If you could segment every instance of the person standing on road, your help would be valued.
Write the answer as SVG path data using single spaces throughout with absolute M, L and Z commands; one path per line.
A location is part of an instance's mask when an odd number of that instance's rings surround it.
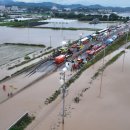
M 7 86 L 3 85 L 3 91 L 6 91 L 6 87 Z

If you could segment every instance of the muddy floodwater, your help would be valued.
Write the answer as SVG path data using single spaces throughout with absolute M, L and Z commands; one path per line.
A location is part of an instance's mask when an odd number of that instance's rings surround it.
M 82 37 L 92 34 L 95 31 L 79 30 L 57 30 L 38 28 L 18 28 L 4 27 L 0 27 L 0 44 L 5 43 L 19 43 L 36 44 L 43 44 L 47 46 L 51 46 L 50 45 L 53 47 L 61 46 L 62 45 L 62 41 L 69 41 L 69 40 L 73 41 L 79 39 L 81 36 L 82 33 Z M 67 28 L 86 28 L 99 29 L 103 29 L 107 27 L 107 26 L 116 25 L 119 23 L 101 23 L 94 25 L 95 24 L 90 24 L 87 22 L 82 22 L 75 20 L 68 20 L 60 19 L 60 21 L 62 20 L 63 22 L 59 22 L 59 19 L 53 19 L 51 20 L 56 22 L 52 23 L 51 23 L 38 26 L 36 27 L 50 27 Z
M 16 28 L 4 27 L 0 27 L 0 44 L 5 43 L 19 43 L 36 44 L 43 44 L 47 46 L 51 46 L 50 45 L 53 47 L 61 46 L 63 40 L 66 41 L 70 40 L 72 41 L 77 40 L 80 36 L 80 35 L 82 32 L 84 37 L 85 36 L 93 33 L 93 31 L 89 31 L 79 30 L 75 31 L 67 30 L 56 30 L 46 29 L 30 28 Z
M 99 29 L 103 29 L 107 27 L 108 26 L 115 25 L 118 23 L 114 22 L 116 23 L 112 22 L 114 23 L 107 23 L 101 22 L 98 24 L 89 24 L 89 22 L 74 20 L 68 20 L 64 19 L 52 18 L 53 19 L 43 20 L 46 22 L 50 22 L 47 24 L 40 25 L 37 27 L 52 27 L 63 28 L 61 27 L 66 28 L 88 28 Z

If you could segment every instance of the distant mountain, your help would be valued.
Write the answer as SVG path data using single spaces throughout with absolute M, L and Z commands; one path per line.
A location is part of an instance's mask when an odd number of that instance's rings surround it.
M 64 5 L 58 4 L 52 2 L 48 2 L 34 3 L 19 2 L 17 2 L 13 0 L 2 0 L 1 2 L 0 0 L 0 5 L 1 3 L 6 5 L 9 6 L 13 5 L 17 6 L 26 7 L 40 7 L 49 8 L 49 9 L 53 7 L 54 6 L 58 7 L 60 9 L 66 8 L 77 9 L 81 8 L 96 9 L 108 9 L 112 10 L 116 12 L 119 12 L 130 11 L 130 7 L 124 7 L 126 8 L 120 7 L 105 7 L 97 4 L 95 5 L 91 5 L 87 6 L 79 4 Z
M 12 2 L 14 0 L 2 0 L 0 1 L 7 2 Z
M 8 4 L 13 2 L 13 0 L 1 0 L 0 3 L 1 4 Z
M 99 9 L 102 8 L 107 8 L 100 5 L 96 4 L 95 5 L 91 5 L 87 7 L 90 8 L 95 8 Z
M 57 4 L 52 2 L 48 2 L 34 3 L 19 2 L 15 2 L 12 0 L 3 0 L 3 2 L 0 1 L 0 5 L 2 2 L 2 4 L 9 5 L 21 6 L 25 6 L 30 7 L 30 6 L 35 7 L 42 7 L 53 8 L 51 7 L 55 6 L 61 9 L 64 8 L 71 8 L 71 9 L 84 7 L 86 7 L 80 4 L 65 5 Z

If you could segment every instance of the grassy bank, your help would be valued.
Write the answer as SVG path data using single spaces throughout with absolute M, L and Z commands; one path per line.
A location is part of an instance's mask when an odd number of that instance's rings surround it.
M 79 78 L 82 73 L 88 68 L 94 64 L 98 61 L 103 58 L 104 54 L 104 51 L 99 52 L 97 55 L 96 55 L 94 59 L 93 59 L 83 66 L 74 76 L 70 78 L 71 79 L 67 81 L 65 85 L 66 85 L 66 88 L 68 88 L 75 80 Z M 105 49 L 105 55 L 107 56 L 109 54 L 113 52 L 119 48 L 126 43 L 126 33 L 125 35 L 121 37 L 111 45 L 106 48 Z M 60 93 L 60 89 L 58 90 L 57 90 L 51 95 L 53 96 L 51 96 L 45 100 L 45 104 L 48 104 L 52 102 L 57 98 Z M 117 57 L 111 60 L 113 61 L 109 61 L 111 62 L 107 64 L 109 64 L 113 62 L 118 56 L 115 56 Z M 130 32 L 128 36 L 128 41 L 130 41 Z M 123 53 L 122 51 L 121 55 Z
M 32 44 L 20 43 L 5 43 L 2 45 L 8 45 L 6 46 L 11 45 L 16 45 L 21 46 L 34 47 L 40 47 L 44 48 L 47 47 L 43 44 Z
M 127 49 L 130 49 L 130 46 L 128 46 Z
M 47 24 L 43 22 L 38 22 L 39 21 L 39 19 L 36 19 L 36 20 L 25 20 L 25 21 L 10 21 L 10 22 L 3 22 L 3 23 L 0 23 L 0 26 L 8 26 L 8 27 L 33 27 L 33 26 L 38 26 L 39 25 Z M 40 20 L 42 20 L 40 19 Z
M 28 114 L 24 117 L 13 126 L 8 130 L 23 130 L 36 118 L 32 116 L 29 116 Z
M 36 28 L 47 29 L 60 30 L 73 30 L 71 31 L 81 30 L 94 31 L 98 31 L 102 29 L 87 28 L 67 28 L 53 27 L 34 27 Z

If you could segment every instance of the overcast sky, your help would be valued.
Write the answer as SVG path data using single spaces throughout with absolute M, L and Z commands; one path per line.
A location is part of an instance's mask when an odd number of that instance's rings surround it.
M 130 0 L 14 0 L 17 1 L 32 2 L 53 2 L 63 4 L 81 4 L 88 5 L 99 4 L 105 6 L 117 6 L 126 7 L 130 7 Z

